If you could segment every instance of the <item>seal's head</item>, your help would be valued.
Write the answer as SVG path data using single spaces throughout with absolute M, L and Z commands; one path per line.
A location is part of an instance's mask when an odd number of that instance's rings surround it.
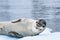
M 46 21 L 44 19 L 40 19 L 36 21 L 36 28 L 39 32 L 39 33 L 43 32 L 46 27 Z

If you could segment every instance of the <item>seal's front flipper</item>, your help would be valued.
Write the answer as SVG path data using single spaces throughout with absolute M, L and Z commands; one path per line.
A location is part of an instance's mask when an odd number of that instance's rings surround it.
M 12 31 L 11 31 L 7 34 L 14 37 L 22 38 L 24 36 L 19 34 L 19 33 Z
M 14 20 L 10 23 L 14 23 L 21 22 L 21 19 L 16 19 L 18 20 Z

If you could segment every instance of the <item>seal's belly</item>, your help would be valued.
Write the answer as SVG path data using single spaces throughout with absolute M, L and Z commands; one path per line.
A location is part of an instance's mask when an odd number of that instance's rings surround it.
M 5 25 L 4 24 L 3 30 L 0 31 L 0 34 L 3 34 L 10 35 L 7 33 L 11 32 L 15 32 L 21 35 L 25 36 L 29 36 L 30 34 L 30 36 L 35 34 L 32 32 L 32 26 L 31 28 L 28 24 L 28 26 L 25 24 L 19 24 L 21 25 L 13 24 L 7 25 L 9 24 Z

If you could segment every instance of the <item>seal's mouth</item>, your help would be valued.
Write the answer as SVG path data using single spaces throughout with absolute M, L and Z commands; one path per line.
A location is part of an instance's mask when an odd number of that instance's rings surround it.
M 37 30 L 39 30 L 39 33 L 43 32 L 45 28 L 43 27 L 36 27 Z

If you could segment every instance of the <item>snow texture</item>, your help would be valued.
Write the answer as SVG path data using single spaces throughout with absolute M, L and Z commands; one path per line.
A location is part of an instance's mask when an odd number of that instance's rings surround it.
M 0 36 L 0 40 L 60 40 L 60 32 L 56 32 L 52 33 L 49 31 L 53 31 L 51 29 L 47 28 L 46 27 L 45 31 L 40 34 L 36 36 L 30 36 L 22 38 L 16 38 L 7 36 L 1 35 Z

